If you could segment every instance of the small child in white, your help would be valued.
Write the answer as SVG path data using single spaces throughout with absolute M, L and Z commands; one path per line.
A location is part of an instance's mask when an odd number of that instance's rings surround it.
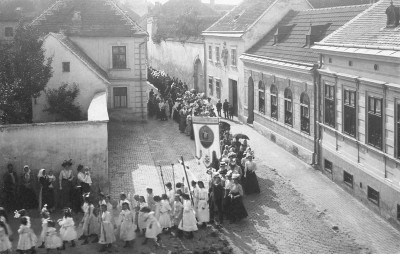
M 29 251 L 33 254 L 37 254 L 35 249 L 37 242 L 37 238 L 32 229 L 31 228 L 30 218 L 28 216 L 24 216 L 22 217 L 21 218 L 21 224 L 19 230 L 18 228 L 19 238 L 17 248 L 17 252 L 22 253 Z
M 114 232 L 114 226 L 112 223 L 111 213 L 107 210 L 107 205 L 102 203 L 101 207 L 102 211 L 101 217 L 101 221 L 100 236 L 99 242 L 102 246 L 102 247 L 99 252 L 103 252 L 107 250 L 107 248 L 111 248 L 112 242 L 113 244 L 116 240 Z
M 56 227 L 55 229 L 56 224 L 55 221 L 49 220 L 47 222 L 47 230 L 45 238 L 45 246 L 48 254 L 49 252 L 53 250 L 59 250 L 60 246 L 61 248 L 63 244 L 61 239 L 57 234 Z
M 162 229 L 168 230 L 172 227 L 171 218 L 171 214 L 172 209 L 170 205 L 168 196 L 165 194 L 163 194 L 162 197 L 159 221 Z
M 0 253 L 8 254 L 11 253 L 12 244 L 11 243 L 9 239 L 9 237 L 6 224 L 4 222 L 0 221 Z
M 121 223 L 120 230 L 120 239 L 125 242 L 124 248 L 127 248 L 131 246 L 131 241 L 135 239 L 136 237 L 136 232 L 135 234 L 136 227 L 135 220 L 135 216 L 134 212 L 130 211 L 128 202 L 124 202 L 122 205 L 122 210 L 120 214 Z
M 50 219 L 50 215 L 47 209 L 47 205 L 45 204 L 41 211 L 42 221 L 42 230 L 40 236 L 40 241 L 43 243 L 37 248 L 44 248 L 45 246 L 45 238 L 47 233 L 48 221 Z
M 92 243 L 98 242 L 98 236 L 100 228 L 99 224 L 98 219 L 95 215 L 95 208 L 91 200 L 89 195 L 85 195 L 84 200 L 85 201 L 82 207 L 83 213 L 84 211 L 84 216 L 81 222 L 83 231 L 82 237 L 78 238 L 85 241 L 81 244 L 83 245 L 88 244 L 88 241 L 90 236 L 94 236 Z
M 155 203 L 154 204 L 154 214 L 157 220 L 159 220 L 160 216 L 161 202 L 161 198 L 158 196 L 154 196 L 154 198 L 153 198 Z
M 160 224 L 156 218 L 153 211 L 150 211 L 149 208 L 145 208 L 141 210 L 145 213 L 147 227 L 146 228 L 145 239 L 143 243 L 143 245 L 147 244 L 147 241 L 150 239 L 154 239 L 155 243 L 158 245 L 159 245 L 160 237 L 159 235 L 162 231 Z
M 65 250 L 65 244 L 70 241 L 71 243 L 71 247 L 75 247 L 75 239 L 77 239 L 77 233 L 75 229 L 75 225 L 74 221 L 72 217 L 72 212 L 70 208 L 66 208 L 64 211 L 64 215 L 63 219 L 58 220 L 59 225 L 61 226 L 60 231 L 60 235 L 63 242 L 63 244 L 61 250 Z

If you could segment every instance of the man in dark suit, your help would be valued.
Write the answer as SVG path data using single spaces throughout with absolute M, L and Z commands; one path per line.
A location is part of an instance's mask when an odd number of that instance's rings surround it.
M 13 166 L 11 163 L 7 165 L 8 172 L 4 174 L 4 175 L 3 179 L 4 183 L 5 203 L 6 207 L 9 211 L 14 211 L 17 207 L 17 194 L 18 178 L 16 172 L 14 172 Z
M 209 194 L 210 192 L 210 198 L 209 202 L 210 204 L 210 221 L 214 221 L 216 216 L 218 216 L 218 220 L 219 224 L 223 224 L 223 203 L 222 205 L 224 194 L 224 188 L 221 183 L 221 179 L 217 173 L 210 182 L 210 189 Z
M 223 109 L 225 118 L 228 118 L 229 116 L 229 103 L 226 98 L 225 101 L 223 104 Z
M 221 117 L 221 113 L 222 105 L 221 100 L 218 100 L 218 103 L 216 105 L 218 116 L 219 117 Z

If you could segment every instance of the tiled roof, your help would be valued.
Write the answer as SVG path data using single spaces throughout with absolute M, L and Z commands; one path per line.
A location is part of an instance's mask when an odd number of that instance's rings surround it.
M 205 32 L 230 31 L 246 31 L 271 5 L 275 0 L 245 0 L 229 12 L 223 17 L 207 29 Z
M 40 31 L 47 33 L 52 32 L 57 33 L 62 29 L 67 35 L 98 37 L 124 37 L 145 36 L 148 34 L 134 21 L 112 0 L 58 0 L 50 8 L 46 10 L 37 18 L 32 23 L 32 25 L 38 27 Z
M 371 0 L 309 0 L 307 1 L 311 4 L 313 8 L 326 8 L 343 6 L 358 5 L 370 4 L 371 2 Z
M 387 19 L 385 11 L 390 5 L 390 0 L 381 0 L 359 16 L 358 18 L 354 20 L 325 39 L 320 43 L 325 44 L 344 44 L 368 47 L 368 46 L 377 47 L 400 47 L 400 25 L 396 28 L 386 28 L 386 23 Z M 393 0 L 393 4 L 398 7 L 400 7 L 400 0 Z
M 298 12 L 294 11 L 290 11 L 279 23 L 276 27 L 272 30 L 262 39 L 254 45 L 251 49 L 245 53 L 248 54 L 291 62 L 310 64 L 317 63 L 318 58 L 318 54 L 312 50 L 309 46 L 306 46 L 306 35 L 310 30 L 310 24 L 315 26 L 320 25 L 325 25 L 326 29 L 321 29 L 320 39 L 325 37 L 333 32 L 355 17 L 371 5 L 360 5 L 358 6 L 339 7 L 307 10 Z M 288 34 L 283 37 L 280 42 L 274 45 L 274 35 L 279 27 L 287 26 L 288 27 L 293 25 Z
M 99 76 L 103 79 L 108 81 L 108 76 L 106 71 L 105 71 L 94 62 L 83 50 L 72 41 L 65 35 L 58 33 L 50 33 L 50 35 L 57 39 L 61 43 L 68 49 L 73 53 L 86 65 L 91 69 Z

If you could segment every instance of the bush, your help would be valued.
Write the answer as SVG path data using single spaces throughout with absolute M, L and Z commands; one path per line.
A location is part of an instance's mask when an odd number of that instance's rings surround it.
M 56 116 L 56 122 L 63 121 L 78 121 L 82 120 L 82 113 L 80 108 L 73 103 L 79 94 L 79 90 L 78 85 L 74 84 L 70 86 L 67 84 L 63 84 L 58 88 L 52 89 L 48 89 L 45 91 L 48 103 L 48 107 L 42 111 L 47 112 Z

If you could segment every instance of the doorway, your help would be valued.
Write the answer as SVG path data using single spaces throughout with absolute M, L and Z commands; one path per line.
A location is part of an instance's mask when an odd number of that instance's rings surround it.
M 254 121 L 254 82 L 251 76 L 248 81 L 248 114 L 247 123 L 252 124 Z
M 200 59 L 197 58 L 194 65 L 194 88 L 197 92 L 201 93 L 205 92 L 204 80 L 203 71 L 203 67 Z
M 235 80 L 229 79 L 229 101 L 233 106 L 234 112 L 234 116 L 238 117 L 238 98 L 237 85 L 237 81 Z

